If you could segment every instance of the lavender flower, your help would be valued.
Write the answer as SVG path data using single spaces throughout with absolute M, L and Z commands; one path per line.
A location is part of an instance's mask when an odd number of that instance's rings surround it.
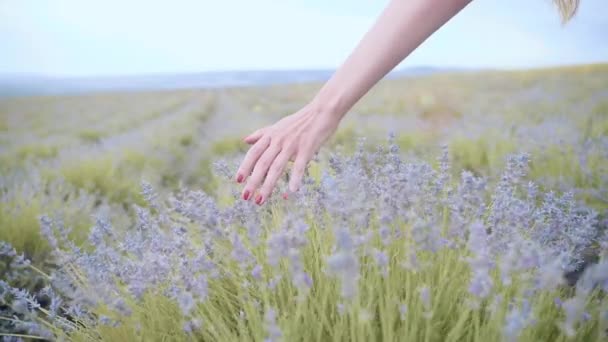
M 489 240 L 484 226 L 481 221 L 476 221 L 470 225 L 468 244 L 469 250 L 473 253 L 473 257 L 468 258 L 473 274 L 469 287 L 469 292 L 478 298 L 482 299 L 487 297 L 490 295 L 493 285 L 493 281 L 490 275 L 490 272 L 494 266 L 488 244 Z
M 517 341 L 519 336 L 521 332 L 527 325 L 526 320 L 527 319 L 519 309 L 514 307 L 507 313 L 506 322 L 503 331 L 504 336 L 506 341 Z
M 385 246 L 389 244 L 390 243 L 391 233 L 391 228 L 386 225 L 382 225 L 379 230 L 379 234 L 382 242 Z
M 343 228 L 336 231 L 336 252 L 328 257 L 327 261 L 329 273 L 336 276 L 341 280 L 341 294 L 343 298 L 350 298 L 354 297 L 357 291 L 357 285 L 359 277 L 359 260 L 355 253 L 354 248 L 353 239 L 347 229 Z
M 190 292 L 186 291 L 183 291 L 178 295 L 177 300 L 180 308 L 183 314 L 186 316 L 190 315 L 190 314 L 195 307 L 196 303 L 196 302 L 193 296 Z
M 383 276 L 387 276 L 388 274 L 388 270 L 389 258 L 386 252 L 384 251 L 379 250 L 375 250 L 374 253 L 374 257 L 376 264 L 381 270 Z
M 232 251 L 231 255 L 240 266 L 242 268 L 246 268 L 248 264 L 253 258 L 252 254 L 249 251 L 243 244 L 241 240 L 240 235 L 235 233 L 232 237 Z
M 2 336 L 2 342 L 23 342 L 23 339 L 19 338 L 21 337 L 7 336 Z
M 200 330 L 202 326 L 202 320 L 198 319 L 191 319 L 193 320 L 188 320 L 185 324 L 184 322 L 183 330 L 188 334 L 192 334 L 198 330 Z
M 430 319 L 432 317 L 433 313 L 431 303 L 431 291 L 429 287 L 430 286 L 425 285 L 421 287 L 420 286 L 419 291 L 420 299 L 422 303 L 423 307 L 424 310 L 423 315 L 426 319 Z
M 406 304 L 401 304 L 399 307 L 400 316 L 400 320 L 403 321 L 406 319 L 407 311 L 408 313 L 408 308 Z
M 262 278 L 262 269 L 261 265 L 255 265 L 251 272 L 252 277 L 257 280 L 261 280 Z
M 562 329 L 567 336 L 572 337 L 576 334 L 575 327 L 576 324 L 582 317 L 584 310 L 585 303 L 584 302 L 584 298 L 578 296 L 564 300 L 561 306 L 563 308 L 565 315 L 565 320 L 561 326 Z
M 42 325 L 35 322 L 29 321 L 20 321 L 15 323 L 15 329 L 25 331 L 27 334 L 45 339 L 50 340 L 54 339 L 54 334 Z
M 542 193 L 539 186 L 524 179 L 528 171 L 528 155 L 517 155 L 508 159 L 507 168 L 496 186 L 489 189 L 494 183 L 464 170 L 459 180 L 452 181 L 450 159 L 445 147 L 437 170 L 423 162 L 402 161 L 393 135 L 388 148 L 379 148 L 369 153 L 360 145 L 353 158 L 335 154 L 320 181 L 307 176 L 304 186 L 295 198 L 262 209 L 240 201 L 231 206 L 201 191 L 181 190 L 165 201 L 146 183 L 142 183 L 142 194 L 148 206 L 130 208 L 133 217 L 116 218 L 111 211 L 95 213 L 95 225 L 90 229 L 88 241 L 94 248 L 81 248 L 67 237 L 67 229 L 59 218 L 40 217 L 41 229 L 54 250 L 52 261 L 57 263 L 47 287 L 37 297 L 44 295 L 46 321 L 64 331 L 76 328 L 66 315 L 88 324 L 118 324 L 111 317 L 131 315 L 130 320 L 137 320 L 140 301 L 148 295 L 163 296 L 173 301 L 181 310 L 184 331 L 195 338 L 202 325 L 202 316 L 212 311 L 205 308 L 229 297 L 232 316 L 239 315 L 239 324 L 250 324 L 244 317 L 244 304 L 259 311 L 279 296 L 296 301 L 330 288 L 322 284 L 329 278 L 335 279 L 340 288 L 340 299 L 331 298 L 340 316 L 358 304 L 359 281 L 370 275 L 368 267 L 379 270 L 386 280 L 397 281 L 405 272 L 410 279 L 431 279 L 426 272 L 435 272 L 435 254 L 444 252 L 461 257 L 453 262 L 466 262 L 471 272 L 467 285 L 470 296 L 458 301 L 459 305 L 475 304 L 466 309 L 487 310 L 493 320 L 501 316 L 501 308 L 511 302 L 502 331 L 506 340 L 516 340 L 534 320 L 529 299 L 544 291 L 554 291 L 563 281 L 563 272 L 581 265 L 581 255 L 591 247 L 608 246 L 606 235 L 598 232 L 599 217 L 596 212 L 577 203 L 573 193 Z M 34 297 L 27 292 L 15 292 L 8 284 L 22 274 L 32 274 L 32 264 L 9 245 L 0 241 L 0 267 L 8 268 L 6 282 L 0 280 L 0 307 L 10 312 L 6 317 L 33 318 L 40 314 Z M 565 299 L 559 306 L 566 316 L 562 328 L 566 334 L 575 335 L 579 321 L 594 320 L 595 308 L 586 308 L 588 297 L 608 285 L 606 262 L 601 259 L 597 264 L 588 266 L 578 281 L 574 299 Z M 284 313 L 268 307 L 263 317 L 268 341 L 283 339 L 276 318 Z M 435 284 L 429 283 L 418 288 L 424 319 L 432 320 Z M 370 307 L 369 311 L 350 311 L 364 322 L 372 320 L 376 312 Z M 418 317 L 409 316 L 404 302 L 398 308 L 401 321 L 409 318 L 413 324 Z M 509 288 L 516 279 L 523 294 L 512 297 Z M 361 304 L 367 305 L 368 294 L 376 295 L 377 289 L 365 289 Z M 329 247 L 323 239 L 333 231 L 335 244 Z M 98 306 L 113 312 L 107 316 L 98 316 Z M 26 323 L 22 328 L 36 331 L 35 323 Z M 325 265 L 325 274 L 317 274 L 318 264 Z M 313 276 L 323 285 L 313 289 Z M 494 274 L 498 274 L 502 284 L 495 284 Z M 316 231 L 311 232 L 308 224 L 314 224 Z M 391 268 L 393 262 L 405 268 Z M 232 173 L 224 165 L 221 172 Z M 289 210 L 276 210 L 282 205 Z M 213 335 L 214 326 L 207 327 Z
M 264 318 L 267 334 L 267 338 L 266 336 L 265 342 L 277 342 L 281 340 L 282 334 L 281 330 L 276 321 L 276 311 L 270 307 L 265 313 Z

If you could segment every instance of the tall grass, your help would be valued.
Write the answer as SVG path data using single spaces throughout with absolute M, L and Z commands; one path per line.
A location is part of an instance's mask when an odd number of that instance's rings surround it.
M 59 302 L 54 309 L 37 307 L 37 301 L 3 282 L 4 300 L 15 311 L 17 321 L 33 322 L 23 333 L 38 333 L 81 341 L 147 340 L 290 341 L 400 341 L 575 340 L 596 341 L 606 339 L 606 260 L 587 268 L 575 287 L 567 286 L 563 273 L 580 268 L 585 250 L 606 246 L 606 235 L 599 230 L 595 212 L 575 202 L 570 195 L 541 194 L 535 185 L 524 180 L 529 166 L 525 155 L 511 157 L 498 183 L 490 188 L 485 180 L 464 171 L 460 180 L 451 178 L 447 153 L 439 159 L 436 170 L 425 163 L 407 163 L 400 159 L 395 143 L 377 153 L 367 153 L 363 147 L 350 157 L 332 156 L 328 168 L 320 167 L 320 176 L 308 178 L 304 189 L 288 202 L 275 198 L 266 209 L 238 201 L 223 207 L 205 193 L 185 190 L 164 202 L 146 183 L 141 190 L 148 209 L 136 207 L 137 221 L 134 229 L 113 228 L 110 217 L 99 217 L 89 236 L 90 251 L 80 250 L 66 238 L 66 226 L 45 216 L 41 226 L 61 266 L 47 278 L 50 303 Z M 10 248 L 4 247 L 4 258 L 10 258 Z

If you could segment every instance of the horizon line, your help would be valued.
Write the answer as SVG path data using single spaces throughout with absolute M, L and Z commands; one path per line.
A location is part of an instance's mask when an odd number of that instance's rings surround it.
M 30 78 L 61 79 L 116 78 L 173 76 L 180 75 L 214 74 L 231 73 L 258 73 L 281 72 L 317 72 L 321 71 L 325 72 L 338 70 L 335 68 L 326 67 L 328 68 L 287 68 L 231 69 L 188 71 L 169 71 L 153 72 L 133 73 L 97 74 L 51 74 L 36 72 L 0 72 L 0 78 Z M 420 69 L 424 69 L 452 71 L 516 71 L 537 70 L 561 68 L 602 65 L 608 64 L 608 60 L 585 63 L 575 63 L 553 64 L 538 66 L 528 66 L 514 67 L 504 66 L 500 67 L 492 66 L 473 67 L 457 66 L 439 66 L 427 65 L 399 66 L 389 72 L 387 75 L 395 72 Z

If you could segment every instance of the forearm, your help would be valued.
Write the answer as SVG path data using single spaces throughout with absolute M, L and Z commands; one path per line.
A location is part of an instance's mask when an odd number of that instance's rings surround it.
M 323 87 L 312 102 L 323 111 L 335 116 L 339 119 L 382 78 L 433 33 L 468 4 L 471 0 L 391 0 L 372 28 L 367 33 L 344 63 Z

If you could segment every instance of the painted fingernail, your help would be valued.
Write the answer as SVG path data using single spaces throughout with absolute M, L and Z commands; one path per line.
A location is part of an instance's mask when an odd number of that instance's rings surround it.
M 248 190 L 246 190 L 243 195 L 243 199 L 246 200 L 248 200 L 250 195 L 250 191 Z
M 243 181 L 243 175 L 239 174 L 237 177 L 237 182 L 240 183 Z
M 264 199 L 262 195 L 258 195 L 256 198 L 256 204 L 260 205 L 262 204 Z

